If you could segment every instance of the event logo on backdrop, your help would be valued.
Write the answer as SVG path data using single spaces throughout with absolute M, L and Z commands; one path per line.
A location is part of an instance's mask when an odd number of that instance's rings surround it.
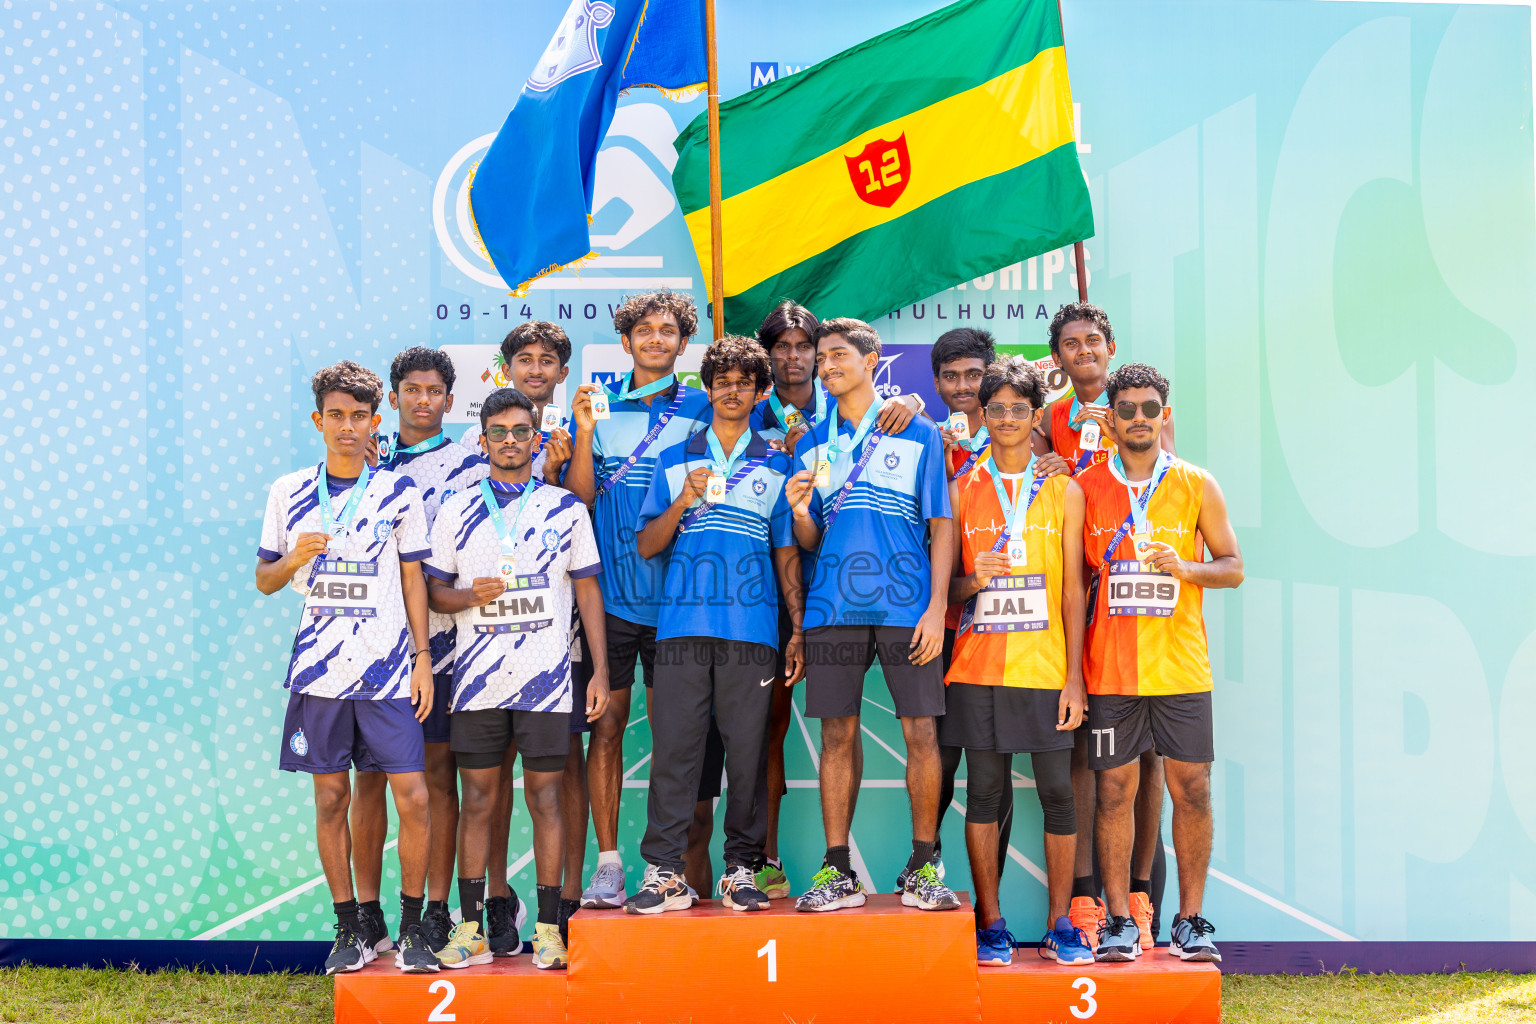
M 249 582 L 267 483 L 320 456 L 308 380 L 318 367 L 349 357 L 381 371 L 407 345 L 443 347 L 459 368 L 455 421 L 466 424 L 504 374 L 495 349 L 510 327 L 533 316 L 562 324 L 578 352 L 571 381 L 614 381 L 627 367 L 611 323 L 624 294 L 667 286 L 705 303 L 704 281 L 670 187 L 674 136 L 701 108 L 640 90 L 622 99 L 597 161 L 591 267 L 542 279 L 515 300 L 475 244 L 466 183 L 565 11 L 600 16 L 602 3 L 462 4 L 450 20 L 425 3 L 381 5 L 343 25 L 317 5 L 284 7 L 280 33 L 201 1 L 129 8 L 83 5 L 6 22 L 4 46 L 36 58 L 13 76 L 33 98 L 8 115 L 18 205 L 5 205 L 4 373 L 38 383 L 14 409 L 1 528 L 0 674 L 13 712 L 0 718 L 12 781 L 0 796 L 0 934 L 20 938 L 327 939 L 333 915 L 315 854 L 310 780 L 276 770 L 296 598 L 258 596 Z M 1216 839 L 1205 911 L 1229 940 L 1536 940 L 1536 749 L 1524 735 L 1536 715 L 1536 603 L 1525 586 L 1536 550 L 1536 477 L 1447 426 L 1474 414 L 1482 433 L 1518 436 L 1521 399 L 1536 381 L 1536 266 L 1529 10 L 1497 6 L 1229 3 L 1193 23 L 1165 1 L 1066 3 L 1074 91 L 1093 128 L 1079 143 L 1100 233 L 1086 245 L 1092 295 L 1114 318 L 1121 361 L 1148 360 L 1172 375 L 1179 451 L 1221 480 L 1249 574 L 1241 592 L 1206 596 L 1217 718 Z M 927 347 L 942 331 L 965 324 L 993 330 L 1004 350 L 1045 361 L 1048 317 L 1076 293 L 1070 249 L 1007 266 L 882 316 L 881 394 L 919 393 L 936 409 Z M 862 4 L 785 0 L 725 12 L 720 38 L 727 93 L 758 86 L 938 6 L 931 0 Z M 853 842 L 859 873 L 883 889 L 904 862 L 908 809 L 898 760 L 870 746 Z M 790 734 L 781 849 L 794 884 L 805 884 L 822 856 L 812 726 Z M 1043 919 L 1040 817 L 1022 792 L 1001 902 L 1010 921 Z M 641 724 L 628 748 L 620 838 L 632 869 L 644 820 L 647 740 Z M 848 183 L 889 188 L 916 169 L 887 147 Z M 512 834 L 514 884 L 531 896 L 531 835 L 520 809 Z M 945 820 L 950 883 L 967 888 L 960 814 Z M 579 63 L 581 25 L 572 24 L 548 78 Z M 873 708 L 864 725 L 899 750 L 900 723 Z M 302 68 L 295 44 L 330 56 L 335 75 Z M 682 366 L 694 373 L 710 332 L 704 323 Z M 88 644 L 60 608 L 89 609 Z M 1200 59 L 1212 52 L 1256 54 L 1237 63 Z

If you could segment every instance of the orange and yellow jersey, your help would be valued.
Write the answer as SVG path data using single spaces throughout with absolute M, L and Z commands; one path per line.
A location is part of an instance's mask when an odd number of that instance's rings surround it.
M 1047 628 L 1016 632 L 979 632 L 969 628 L 957 636 L 946 681 L 1055 690 L 1063 688 L 1066 674 L 1065 637 L 1061 615 L 1064 497 L 1070 478 L 1062 475 L 1047 477 L 1029 508 L 1026 521 L 1027 564 L 1013 569 L 1011 576 L 1044 576 L 1044 606 L 1049 619 Z M 991 550 L 1007 524 L 990 476 L 995 464 L 989 459 L 959 479 L 953 520 L 961 538 L 961 557 L 955 575 L 967 575 L 973 571 L 977 555 Z M 1003 480 L 1011 502 L 1027 498 L 1033 475 L 1019 481 Z M 994 600 L 985 590 L 977 600 Z
M 1161 574 L 1134 576 L 1142 587 L 1178 587 L 1172 604 L 1145 615 L 1146 608 L 1122 607 L 1118 615 L 1109 613 L 1112 587 L 1135 587 L 1130 576 L 1115 577 L 1119 570 L 1138 570 L 1130 531 L 1121 539 L 1110 559 L 1115 565 L 1105 570 L 1105 548 L 1132 511 L 1126 482 L 1112 460 L 1094 464 L 1074 478 L 1085 494 L 1084 551 L 1090 579 L 1099 579 L 1085 649 L 1084 672 L 1088 693 L 1151 696 L 1205 692 L 1213 688 L 1203 616 L 1202 587 Z M 1203 545 L 1196 531 L 1207 477 L 1205 470 L 1170 455 L 1171 464 L 1148 505 L 1146 519 L 1151 540 L 1169 544 L 1183 560 L 1203 560 Z M 1120 603 L 1135 606 L 1128 591 Z
M 1071 426 L 1071 413 L 1074 397 L 1070 392 L 1049 405 L 1047 411 L 1050 427 L 1050 439 L 1053 451 L 1073 465 L 1075 474 L 1090 466 L 1107 462 L 1115 450 L 1114 442 L 1105 434 L 1101 434 L 1099 451 L 1090 454 L 1080 450 L 1080 429 Z M 1089 455 L 1088 460 L 1084 461 L 1084 455 Z

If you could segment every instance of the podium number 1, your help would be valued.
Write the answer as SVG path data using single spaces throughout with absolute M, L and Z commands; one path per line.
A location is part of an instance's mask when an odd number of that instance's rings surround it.
M 771 983 L 777 982 L 776 939 L 771 939 L 757 951 L 757 958 L 767 957 L 767 981 Z

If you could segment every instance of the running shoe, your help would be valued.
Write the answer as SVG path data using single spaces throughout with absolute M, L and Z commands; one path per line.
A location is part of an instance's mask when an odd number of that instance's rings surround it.
M 428 904 L 422 923 L 422 933 L 428 947 L 435 955 L 446 947 L 455 924 L 445 903 Z
M 623 903 L 624 910 L 631 914 L 653 914 L 674 910 L 686 910 L 693 906 L 698 898 L 680 874 L 648 864 L 641 888 Z
M 1207 937 L 1216 930 L 1212 924 L 1196 913 L 1187 917 L 1176 917 L 1172 926 L 1169 953 L 1185 961 L 1202 962 L 1221 962 L 1221 956 L 1213 941 Z
M 911 867 L 903 867 L 896 879 L 893 892 L 899 893 L 904 892 L 912 872 Z M 933 864 L 940 881 L 945 880 L 945 868 L 941 858 L 936 854 Z
M 439 972 L 441 966 L 439 960 L 428 947 L 420 924 L 414 924 L 409 926 L 402 932 L 395 958 L 396 967 L 406 973 L 418 974 Z
M 462 922 L 454 928 L 446 947 L 437 956 L 442 966 L 452 969 L 461 969 L 469 966 L 489 963 L 493 960 L 493 956 L 477 922 Z
M 1103 925 L 1096 951 L 1096 959 L 1101 962 L 1127 962 L 1135 960 L 1141 953 L 1138 930 L 1133 919 L 1129 917 L 1110 917 L 1107 922 Z
M 1037 953 L 1042 959 L 1053 960 L 1060 965 L 1073 966 L 1092 964 L 1096 955 L 1089 946 L 1086 934 L 1072 923 L 1068 916 L 1057 917 L 1054 928 L 1043 937 Z
M 381 907 L 376 904 L 360 904 L 358 919 L 361 932 L 360 938 L 365 946 L 378 954 L 389 952 L 395 947 L 391 940 Z
M 908 874 L 906 887 L 902 890 L 901 901 L 903 905 L 931 911 L 955 910 L 961 906 L 959 899 L 942 881 L 934 864 L 930 862 L 923 865 L 916 871 Z
M 718 883 L 718 890 L 726 907 L 734 911 L 752 911 L 769 909 L 769 898 L 756 884 L 754 871 L 745 866 L 737 865 L 728 868 Z
M 792 890 L 786 874 L 781 864 L 766 859 L 759 867 L 755 874 L 755 884 L 770 900 L 788 898 Z
M 376 958 L 376 954 L 363 943 L 362 939 L 345 926 L 336 924 L 337 937 L 325 962 L 326 975 L 357 971 Z
M 511 957 L 522 952 L 520 932 L 527 920 L 527 907 L 512 890 L 509 897 L 491 897 L 486 900 L 487 928 L 490 949 L 494 957 Z
M 1072 925 L 1081 931 L 1087 939 L 1090 950 L 1096 950 L 1100 933 L 1107 920 L 1107 911 L 1102 901 L 1095 897 L 1075 897 L 1071 900 L 1068 916 Z
M 829 865 L 824 865 L 813 878 L 813 887 L 796 900 L 796 911 L 811 912 L 824 912 L 861 906 L 866 903 L 866 891 L 857 877 L 843 874 L 840 870 Z
M 609 909 L 623 907 L 626 902 L 626 880 L 622 865 L 609 863 L 598 866 L 587 889 L 581 894 L 580 907 L 590 909 Z
M 1015 939 L 1008 930 L 1004 919 L 1000 919 L 987 929 L 976 929 L 978 964 L 982 966 L 1009 966 L 1012 961 Z
M 1139 933 L 1139 945 L 1143 951 L 1152 949 L 1155 943 L 1155 937 L 1152 927 L 1154 916 L 1152 903 L 1148 894 L 1139 892 L 1132 892 L 1129 896 L 1129 908 L 1133 919 L 1137 925 Z
M 532 964 L 539 969 L 565 969 L 568 962 L 568 953 L 558 925 L 543 923 L 536 923 L 532 942 L 533 948 Z

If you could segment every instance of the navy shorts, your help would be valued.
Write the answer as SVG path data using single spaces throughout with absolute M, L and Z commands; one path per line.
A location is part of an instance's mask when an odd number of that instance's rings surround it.
M 346 699 L 291 693 L 285 717 L 279 769 L 321 775 L 349 770 L 401 773 L 425 771 L 423 725 L 416 720 L 409 697 L 380 700 Z
M 592 677 L 592 666 L 587 647 L 585 633 L 578 628 L 575 642 L 581 654 L 580 660 L 572 661 L 572 706 L 569 727 L 571 734 L 576 735 L 591 732 L 592 724 L 586 719 L 586 691 Z
M 432 709 L 422 726 L 425 743 L 448 743 L 450 738 L 449 709 L 453 694 L 453 672 L 434 675 L 434 696 Z

